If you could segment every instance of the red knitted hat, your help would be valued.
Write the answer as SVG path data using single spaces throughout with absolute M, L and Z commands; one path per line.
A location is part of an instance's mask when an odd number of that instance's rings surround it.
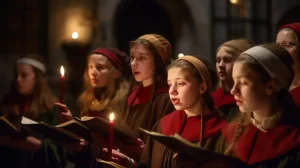
M 130 62 L 130 58 L 126 53 L 119 50 L 115 48 L 103 48 L 99 47 L 101 48 L 97 48 L 90 53 L 93 54 L 100 54 L 106 57 L 111 62 L 113 66 L 123 74 L 125 78 L 129 79 L 131 75 Z
M 300 38 L 300 22 L 294 22 L 296 23 L 287 24 L 280 27 L 278 31 L 279 31 L 285 28 L 288 28 L 294 31 L 298 38 Z

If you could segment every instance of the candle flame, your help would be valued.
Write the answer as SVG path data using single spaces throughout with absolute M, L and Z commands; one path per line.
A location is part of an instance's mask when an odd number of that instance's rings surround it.
M 61 66 L 60 69 L 61 76 L 64 76 L 65 71 L 63 66 Z
M 72 34 L 72 38 L 75 39 L 77 39 L 79 36 L 78 32 L 73 32 Z
M 183 53 L 179 53 L 178 56 L 178 58 L 183 57 L 185 55 Z
M 114 113 L 111 113 L 109 117 L 110 121 L 113 121 L 115 117 Z

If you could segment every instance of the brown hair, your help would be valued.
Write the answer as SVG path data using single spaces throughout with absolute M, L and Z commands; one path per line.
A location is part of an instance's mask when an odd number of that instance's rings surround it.
M 228 41 L 227 41 L 220 45 L 221 46 L 217 49 L 217 53 L 219 51 L 221 47 L 228 47 L 230 50 L 229 51 L 231 55 L 235 58 L 237 58 L 241 53 L 250 48 L 254 46 L 254 45 L 253 41 L 252 41 L 248 39 L 242 38 L 240 39 L 235 39 Z
M 279 105 L 280 110 L 281 114 L 281 121 L 285 121 L 289 120 L 289 124 L 298 124 L 299 114 L 299 110 L 289 93 L 288 88 L 283 88 L 279 92 L 275 92 L 273 96 L 275 100 Z M 245 131 L 251 122 L 250 117 L 251 119 L 251 113 L 241 113 L 243 114 L 230 124 L 228 130 L 233 130 L 229 128 L 236 126 L 235 125 L 238 123 L 233 137 L 231 142 L 225 151 L 225 154 L 229 154 L 232 150 L 236 142 L 239 138 Z M 258 76 L 261 81 L 265 83 L 271 80 L 271 77 L 261 64 L 260 64 L 253 58 L 243 53 L 236 61 L 244 64 L 254 72 Z M 292 58 L 288 52 L 278 44 L 272 43 L 268 44 L 260 45 L 267 49 L 279 58 L 282 62 L 289 70 L 292 75 L 290 78 L 289 83 L 292 81 L 294 74 L 292 67 L 293 62 Z
M 134 41 L 130 42 L 130 50 L 134 45 L 139 44 L 141 44 L 145 46 L 151 53 L 153 55 L 154 61 L 154 66 L 152 90 L 151 99 L 151 107 L 155 97 L 155 93 L 157 89 L 158 86 L 167 86 L 167 77 L 166 68 L 170 63 L 171 49 L 171 45 L 168 40 L 163 37 L 163 36 L 156 34 L 147 34 L 140 37 Z M 130 91 L 127 96 L 127 101 L 130 94 L 132 90 L 137 83 L 134 78 L 132 78 L 129 91 Z M 131 106 L 127 105 L 124 108 L 123 118 L 127 114 L 127 108 L 130 113 L 131 109 Z M 130 117 L 126 118 L 129 122 L 130 118 Z M 146 114 L 149 115 L 151 114 Z
M 146 36 L 147 35 L 142 36 L 136 40 L 131 42 L 130 43 L 130 48 L 131 48 L 136 44 L 141 44 L 145 46 L 151 53 L 154 57 L 154 70 L 153 77 L 154 81 L 153 85 L 152 96 L 151 100 L 153 101 L 154 97 L 154 94 L 157 88 L 157 84 L 161 84 L 162 83 L 166 85 L 167 77 L 166 67 L 170 64 L 171 49 L 171 45 L 168 40 L 163 37 L 163 36 L 156 34 L 148 34 L 154 37 L 159 40 L 159 44 L 155 43 L 155 45 L 161 45 L 167 50 L 166 55 L 160 55 L 160 52 L 158 52 L 154 45 L 154 43 L 146 38 L 142 38 Z M 131 91 L 136 81 L 132 78 L 130 89 Z
M 214 69 L 212 68 L 214 67 L 209 61 L 202 58 L 200 59 L 198 58 L 205 66 L 209 73 L 210 77 L 209 79 L 202 79 L 202 75 L 204 77 L 205 75 L 200 74 L 196 67 L 191 63 L 186 60 L 180 59 L 178 59 L 173 62 L 168 66 L 168 70 L 172 68 L 182 68 L 182 70 L 189 74 L 192 77 L 201 84 L 202 83 L 205 81 L 212 84 L 211 85 L 210 87 L 208 84 L 208 88 L 206 92 L 202 95 L 203 99 L 202 110 L 204 110 L 204 107 L 207 106 L 210 111 L 214 111 L 215 110 L 214 101 L 211 94 L 214 90 L 216 87 L 218 83 L 218 77 Z M 201 126 L 200 139 L 199 143 L 201 147 L 202 145 L 202 138 L 204 134 L 204 129 L 203 116 L 203 112 L 201 115 Z M 212 80 L 210 81 L 207 80 Z
M 32 94 L 32 100 L 29 111 L 25 111 L 24 117 L 25 116 L 34 119 L 38 119 L 39 116 L 48 112 L 53 109 L 53 103 L 58 100 L 57 99 L 53 94 L 48 85 L 45 73 L 44 73 L 39 69 L 32 66 L 35 76 L 36 83 Z M 19 93 L 16 87 L 16 78 L 12 81 L 10 92 L 7 94 L 3 100 L 2 105 L 2 111 L 5 116 L 14 115 L 18 115 L 19 112 L 18 105 L 22 104 L 24 100 L 24 96 Z M 45 65 L 45 61 L 40 57 L 35 55 L 29 55 L 21 58 L 28 58 L 33 59 L 40 62 Z
M 112 75 L 114 72 L 118 72 L 120 74 L 118 78 L 114 79 L 115 78 L 109 78 L 108 82 L 109 84 L 103 88 L 96 88 L 98 89 L 93 88 L 90 82 L 87 69 L 88 69 L 88 64 L 86 70 L 84 73 L 84 90 L 80 96 L 79 95 L 78 101 L 80 109 L 80 116 L 83 116 L 88 115 L 89 109 L 94 99 L 96 98 L 101 102 L 98 102 L 102 105 L 102 109 L 107 109 L 114 102 L 122 102 L 125 96 L 127 95 L 129 86 L 128 78 L 130 78 L 130 74 L 129 76 L 127 72 L 130 68 L 129 67 L 129 57 L 125 53 L 118 50 L 117 49 L 107 48 L 108 49 L 114 53 L 120 59 L 122 66 L 122 71 L 124 72 L 119 72 L 107 58 L 107 66 L 109 69 L 109 71 Z M 89 59 L 92 54 L 90 54 L 87 58 L 87 65 Z

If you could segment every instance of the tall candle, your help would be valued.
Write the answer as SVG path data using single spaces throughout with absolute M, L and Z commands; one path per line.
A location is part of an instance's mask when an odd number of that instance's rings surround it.
M 113 140 L 114 124 L 114 120 L 115 116 L 114 113 L 111 113 L 109 117 L 110 121 L 109 122 L 109 135 L 108 144 L 109 142 L 108 147 L 108 154 L 109 160 L 111 160 L 112 154 L 113 144 Z
M 60 71 L 61 75 L 60 82 L 61 80 L 60 89 L 60 103 L 63 103 L 64 101 L 64 75 L 65 71 L 63 66 L 61 66 Z

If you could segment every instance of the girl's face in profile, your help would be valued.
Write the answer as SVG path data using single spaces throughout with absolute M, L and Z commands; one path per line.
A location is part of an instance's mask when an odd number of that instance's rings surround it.
M 35 74 L 34 70 L 32 66 L 27 64 L 17 64 L 16 69 L 16 87 L 19 93 L 23 95 L 28 95 L 32 93 L 35 87 L 36 81 Z
M 154 57 L 150 51 L 150 50 L 146 48 L 146 46 L 142 44 L 137 43 L 133 45 L 130 50 L 131 61 L 131 65 L 132 73 L 133 74 L 136 81 L 138 82 L 142 82 L 144 87 L 152 84 L 153 83 L 154 65 Z
M 88 62 L 88 74 L 90 82 L 93 88 L 101 88 L 107 86 L 110 76 L 109 68 L 108 63 L 108 59 L 104 56 L 100 54 L 92 54 L 89 59 Z
M 216 58 L 216 67 L 220 81 L 231 81 L 232 79 L 232 72 L 233 64 L 235 60 L 234 56 L 231 53 L 231 48 L 225 46 L 221 46 L 223 47 L 220 47 L 217 53 Z
M 264 108 L 267 104 L 267 102 L 270 98 L 269 95 L 271 95 L 267 92 L 268 88 L 267 84 L 263 82 L 262 81 L 258 74 L 249 68 L 246 64 L 238 62 L 235 62 L 233 66 L 233 71 L 232 76 L 234 81 L 234 85 L 231 91 L 231 94 L 233 94 L 240 111 L 244 113 L 251 112 Z

